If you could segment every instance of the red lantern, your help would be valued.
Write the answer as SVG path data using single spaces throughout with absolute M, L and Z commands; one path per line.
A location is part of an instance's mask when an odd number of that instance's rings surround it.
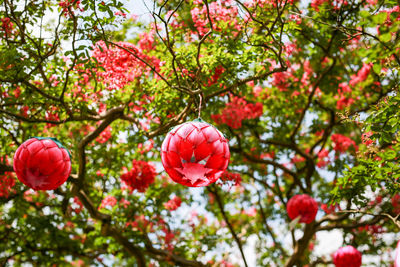
M 17 177 L 22 183 L 35 190 L 54 190 L 65 182 L 69 176 L 71 171 L 71 164 L 69 152 L 57 139 L 53 138 L 34 137 L 24 142 L 17 150 L 14 156 L 13 168 L 16 173 Z
M 310 196 L 305 194 L 301 195 L 296 195 L 294 196 L 288 201 L 287 206 L 287 212 L 289 217 L 293 220 L 300 216 L 300 218 L 299 222 L 308 224 L 312 222 L 315 218 L 318 210 L 318 205 L 316 201 Z
M 181 124 L 177 126 L 168 133 L 162 145 L 162 150 L 161 155 L 162 159 L 162 163 L 166 171 L 172 179 L 176 182 L 186 186 L 195 187 L 206 186 L 217 181 L 226 169 L 229 163 L 230 155 L 228 143 L 225 137 L 213 126 L 199 119 L 194 121 Z
M 400 241 L 398 241 L 396 249 L 394 263 L 394 267 L 400 267 Z
M 357 249 L 352 246 L 349 245 L 347 246 L 339 248 L 334 254 L 333 257 L 333 262 L 336 267 L 360 267 L 362 263 L 362 255 Z

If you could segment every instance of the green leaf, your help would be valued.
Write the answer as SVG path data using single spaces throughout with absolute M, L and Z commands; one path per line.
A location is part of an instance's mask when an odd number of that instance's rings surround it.
M 380 36 L 380 40 L 383 42 L 389 42 L 391 40 L 392 36 L 390 32 L 386 33 L 385 33 L 381 35 Z
M 376 63 L 373 65 L 373 69 L 376 74 L 380 74 L 381 72 L 382 66 L 380 64 Z
M 373 17 L 373 21 L 378 24 L 383 24 L 387 18 L 387 13 L 385 12 L 381 12 L 379 13 L 374 16 Z

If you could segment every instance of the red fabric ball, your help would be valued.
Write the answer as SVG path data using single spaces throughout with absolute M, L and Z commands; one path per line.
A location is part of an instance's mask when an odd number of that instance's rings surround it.
M 360 267 L 362 263 L 362 255 L 357 249 L 352 246 L 349 245 L 347 246 L 339 248 L 334 254 L 333 257 L 333 263 L 334 263 L 336 267 Z
M 221 132 L 220 132 L 213 126 L 201 120 L 181 124 L 170 131 L 167 135 L 162 145 L 162 151 L 161 153 L 162 163 L 166 171 L 172 179 L 176 182 L 186 186 L 195 187 L 206 186 L 217 181 L 226 169 L 228 165 L 230 157 L 228 142 Z
M 300 216 L 300 218 L 299 222 L 304 223 L 310 223 L 315 219 L 318 209 L 318 204 L 311 196 L 304 194 L 301 195 L 296 195 L 294 196 L 288 201 L 287 206 L 287 212 L 289 217 L 293 220 Z
M 18 179 L 24 184 L 35 190 L 54 190 L 65 182 L 69 177 L 71 170 L 71 161 L 68 151 L 61 144 L 58 140 L 51 138 L 34 137 L 26 141 L 20 146 L 18 148 L 14 156 L 13 167 Z
M 400 241 L 398 241 L 395 253 L 394 266 L 395 267 L 400 267 Z

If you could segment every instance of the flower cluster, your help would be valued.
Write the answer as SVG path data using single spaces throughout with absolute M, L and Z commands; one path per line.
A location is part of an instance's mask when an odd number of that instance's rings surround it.
M 366 80 L 371 70 L 373 64 L 371 63 L 367 63 L 369 64 L 364 63 L 361 69 L 358 71 L 356 75 L 352 75 L 349 83 L 351 86 L 355 86 L 357 84 L 362 82 Z
M 233 182 L 233 185 L 236 186 L 240 185 L 242 181 L 241 175 L 238 173 L 234 173 L 226 171 L 224 171 L 224 172 L 220 178 L 223 182 L 229 182 L 227 181 Z
M 370 132 L 363 133 L 361 137 L 362 143 L 368 146 L 372 144 L 374 141 L 369 138 L 373 135 L 373 132 L 370 131 Z
M 391 199 L 391 202 L 393 207 L 393 211 L 396 215 L 400 213 L 400 195 L 398 194 L 394 195 Z
M 239 25 L 237 20 L 238 14 L 238 8 L 233 4 L 231 0 L 219 0 L 212 2 L 207 6 L 203 4 L 203 1 L 199 0 L 195 0 L 194 4 L 199 5 L 191 10 L 192 19 L 197 30 L 200 35 L 205 35 L 209 30 L 209 24 L 208 17 L 212 18 L 211 19 L 211 23 L 213 24 L 214 30 L 218 31 L 222 30 L 220 25 L 225 25 L 223 24 L 228 23 L 228 28 L 234 29 L 237 33 L 241 30 L 241 26 Z M 222 21 L 224 23 L 218 23 Z
M 14 27 L 13 23 L 12 23 L 10 18 L 6 17 L 0 19 L 1 24 L 0 25 L 0 29 L 4 31 L 5 35 L 7 35 L 11 34 L 14 28 Z
M 338 110 L 342 110 L 343 108 L 351 106 L 355 101 L 354 99 L 349 96 L 350 95 L 352 91 L 347 83 L 340 83 L 339 86 L 338 91 L 338 95 L 334 97 L 337 99 L 336 107 Z
M 97 142 L 102 144 L 106 142 L 111 138 L 112 134 L 111 132 L 112 130 L 111 126 L 107 126 L 109 127 L 105 127 L 107 128 L 101 132 L 101 133 L 96 139 Z
M 221 114 L 215 114 L 210 117 L 218 124 L 224 123 L 233 128 L 237 129 L 242 127 L 242 121 L 246 119 L 253 119 L 257 118 L 261 116 L 263 112 L 263 108 L 262 103 L 257 102 L 256 104 L 249 103 L 243 98 L 235 96 L 230 101 L 222 111 Z
M 374 235 L 381 234 L 385 232 L 384 228 L 380 225 L 364 225 L 366 226 L 361 226 L 356 229 L 354 229 L 354 232 L 366 232 L 370 235 Z
M 65 17 L 70 16 L 70 17 L 74 15 L 74 10 L 72 9 L 79 10 L 82 12 L 85 10 L 80 6 L 80 0 L 63 0 L 59 2 L 59 6 L 62 8 L 62 12 Z
M 121 176 L 121 180 L 129 187 L 130 191 L 137 190 L 140 192 L 144 192 L 148 188 L 150 184 L 154 183 L 155 179 L 156 172 L 154 167 L 147 162 L 143 161 L 133 160 L 132 163 L 132 167 L 130 171 L 125 168 L 125 172 Z
M 15 184 L 15 180 L 13 172 L 6 172 L 2 175 L 0 175 L 0 197 L 3 197 L 8 198 L 10 192 Z M 7 164 L 7 165 L 10 164 L 7 154 L 5 157 L 0 157 L 0 163 Z
M 83 210 L 83 205 L 82 203 L 76 195 L 73 199 L 73 206 L 72 208 L 75 213 L 78 214 Z
M 332 205 L 325 204 L 321 204 L 321 208 L 326 214 L 330 214 L 336 212 L 337 210 L 341 210 L 339 205 L 338 204 Z
M 210 86 L 216 84 L 222 74 L 225 70 L 222 66 L 218 66 L 218 68 L 217 66 L 213 75 L 212 75 L 208 82 L 208 86 Z
M 176 210 L 177 209 L 181 206 L 182 201 L 180 197 L 176 196 L 175 196 L 167 202 L 163 204 L 166 209 L 172 211 Z
M 102 201 L 100 207 L 100 209 L 105 208 L 108 206 L 113 207 L 117 204 L 117 199 L 113 196 L 106 196 Z
M 331 137 L 331 139 L 333 143 L 333 149 L 338 152 L 343 153 L 345 153 L 350 147 L 352 145 L 357 152 L 358 148 L 355 142 L 351 139 L 347 137 L 340 134 L 333 134 Z
M 97 75 L 107 84 L 109 90 L 120 89 L 129 83 L 140 77 L 144 74 L 149 74 L 152 69 L 143 62 L 147 62 L 153 66 L 159 72 L 160 61 L 154 57 L 143 54 L 143 49 L 148 49 L 152 46 L 150 38 L 146 38 L 146 42 L 144 41 L 140 42 L 140 47 L 137 47 L 133 44 L 126 42 L 121 42 L 117 43 L 117 46 L 110 45 L 106 45 L 104 41 L 100 41 L 96 43 L 92 56 L 97 60 L 104 71 L 98 71 Z M 143 61 L 137 59 L 139 58 L 143 59 Z
M 12 172 L 6 172 L 2 175 L 0 175 L 0 197 L 3 197 L 8 198 L 10 192 L 15 184 L 15 180 L 14 175 Z
M 328 165 L 330 161 L 329 156 L 329 151 L 325 149 L 321 149 L 323 150 L 319 151 L 318 156 L 317 166 L 318 168 L 322 168 Z

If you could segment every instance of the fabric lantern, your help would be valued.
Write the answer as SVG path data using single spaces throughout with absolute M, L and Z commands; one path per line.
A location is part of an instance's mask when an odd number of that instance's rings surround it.
M 230 157 L 228 142 L 226 138 L 213 126 L 199 119 L 193 121 L 184 123 L 173 128 L 167 135 L 162 145 L 161 157 L 163 166 L 173 181 L 189 187 L 197 187 L 206 186 L 217 181 L 226 169 L 228 165 Z
M 339 248 L 334 254 L 333 257 L 333 262 L 336 267 L 360 267 L 362 263 L 362 255 L 357 249 L 352 246 L 349 245 L 347 246 Z
M 318 204 L 311 196 L 304 194 L 300 195 L 296 195 L 294 196 L 288 201 L 287 206 L 287 211 L 288 215 L 292 221 L 293 220 L 300 216 L 299 222 L 308 224 L 312 222 L 315 218 L 318 210 Z
M 19 146 L 14 156 L 13 167 L 18 179 L 27 186 L 35 190 L 54 190 L 65 182 L 68 178 L 71 172 L 71 163 L 69 151 L 55 138 L 34 137 L 34 138 L 29 139 Z

